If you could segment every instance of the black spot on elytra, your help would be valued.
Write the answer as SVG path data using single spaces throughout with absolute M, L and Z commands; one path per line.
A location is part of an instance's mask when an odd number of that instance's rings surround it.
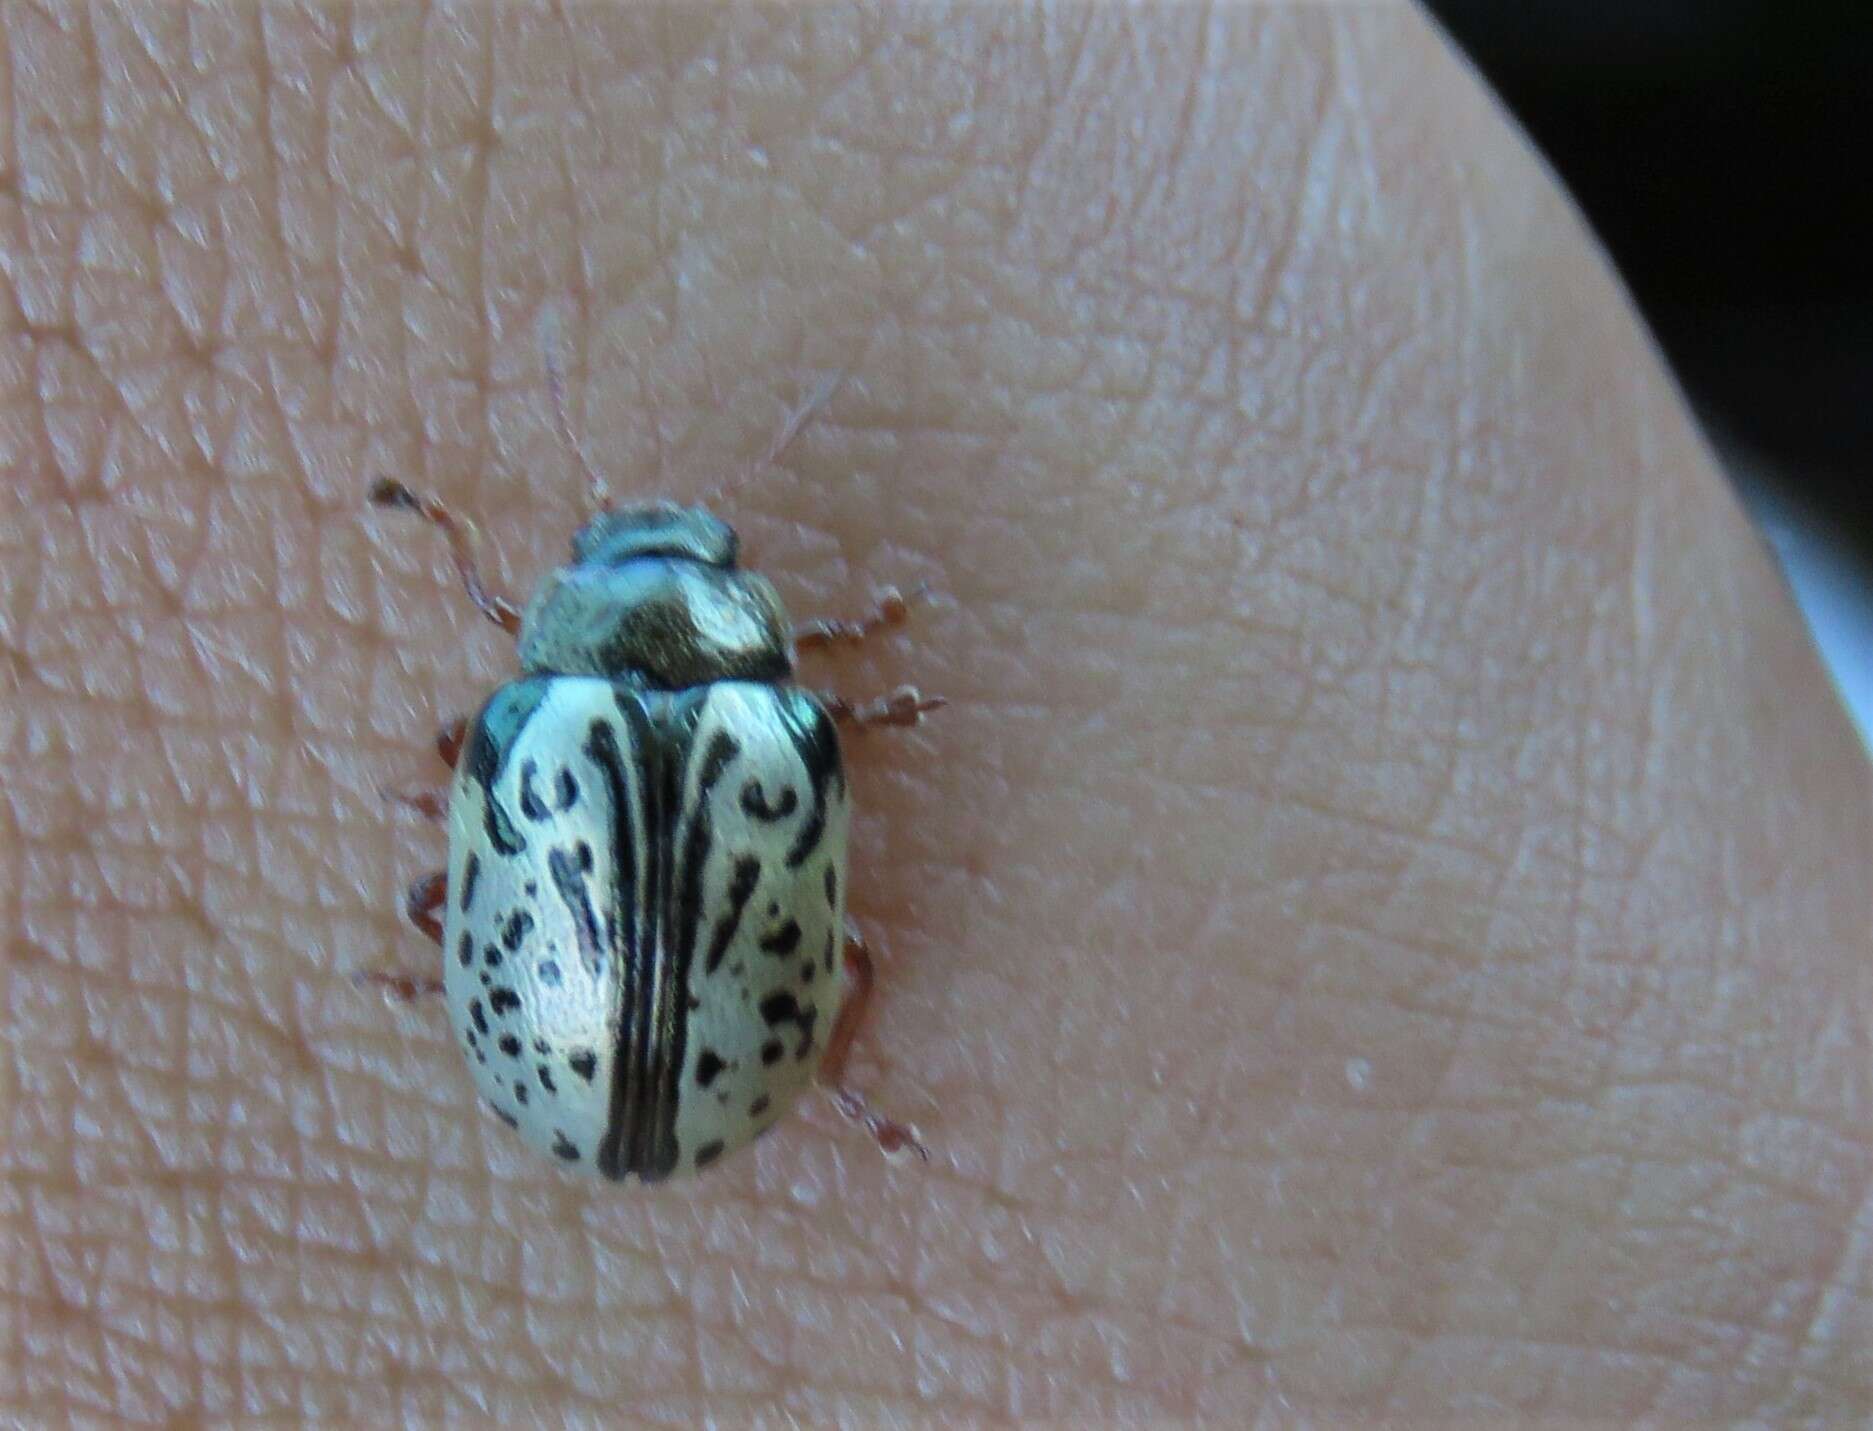
M 502 956 L 500 952 L 494 945 L 490 944 L 484 949 L 483 961 L 486 966 L 491 969 L 500 967 L 502 960 Z
M 537 766 L 531 759 L 523 763 L 520 776 L 520 805 L 523 814 L 532 821 L 539 822 L 548 818 L 548 811 L 539 798 L 533 783 L 537 773 Z
M 759 942 L 759 947 L 765 952 L 783 958 L 789 956 L 797 949 L 801 936 L 801 931 L 797 922 L 790 919 L 776 929 L 763 936 Z
M 562 981 L 561 971 L 557 963 L 551 960 L 545 960 L 538 965 L 536 971 L 539 982 L 549 987 L 559 987 Z
M 517 951 L 521 943 L 534 926 L 534 922 L 531 916 L 525 909 L 514 911 L 507 921 L 502 932 L 501 939 L 503 947 L 510 953 Z
M 714 1140 L 698 1148 L 695 1159 L 695 1165 L 699 1168 L 707 1166 L 721 1156 L 724 1149 L 724 1143 L 720 1140 Z
M 748 1114 L 751 1118 L 757 1118 L 766 1113 L 770 1105 L 770 1097 L 766 1094 L 762 1094 L 749 1105 Z
M 477 1050 L 476 1055 L 477 1061 L 479 1065 L 485 1066 L 488 1061 L 486 1052 L 481 1050 Z
M 546 1054 L 549 1050 L 549 1045 L 544 1039 L 535 1038 L 532 1045 L 535 1052 L 539 1054 Z
M 538 886 L 536 882 L 528 881 L 524 887 L 524 891 L 528 898 L 537 898 L 538 892 Z
M 511 1058 L 517 1058 L 521 1050 L 520 1040 L 512 1035 L 504 1035 L 499 1039 L 498 1044 L 501 1052 Z
M 474 1051 L 478 1046 L 478 1040 L 475 1031 L 471 1028 L 465 1026 L 464 1030 L 467 1046 L 470 1051 Z
M 570 1162 L 577 1162 L 580 1157 L 580 1152 L 576 1145 L 572 1143 L 562 1131 L 555 1129 L 555 1135 L 554 1154 L 563 1160 Z
M 815 976 L 817 967 L 813 960 L 809 959 L 803 962 L 801 974 L 803 983 L 811 983 Z
M 556 1084 L 547 1064 L 542 1063 L 537 1066 L 537 1075 L 540 1083 L 544 1090 L 550 1095 L 556 1094 Z
M 528 1086 L 523 1082 L 517 1079 L 513 1088 L 513 1093 L 517 1102 L 524 1106 L 528 1103 L 530 1094 Z
M 763 1046 L 761 1052 L 761 1060 L 764 1066 L 770 1066 L 778 1062 L 784 1054 L 784 1048 L 782 1042 L 778 1039 L 769 1039 Z
M 519 1125 L 516 1116 L 489 1103 L 490 1110 L 510 1129 L 517 1129 Z
M 481 1035 L 486 1036 L 489 1031 L 487 1022 L 480 999 L 473 999 L 469 1006 L 469 1011 L 476 1029 Z
M 784 819 L 792 814 L 798 806 L 798 798 L 793 788 L 783 788 L 776 802 L 771 804 L 767 801 L 764 789 L 759 780 L 751 780 L 744 786 L 741 796 L 741 808 L 750 816 L 761 821 L 771 823 Z
M 480 862 L 477 855 L 471 851 L 468 856 L 465 864 L 459 904 L 462 911 L 467 912 L 472 902 L 477 885 L 480 869 Z
M 589 1084 L 593 1080 L 596 1066 L 595 1054 L 589 1050 L 581 1050 L 570 1055 L 567 1061 L 571 1070 Z
M 580 794 L 579 785 L 569 769 L 561 768 L 557 778 L 557 803 L 561 811 L 569 810 L 577 803 Z
M 479 976 L 482 987 L 487 988 L 491 986 L 492 982 L 492 978 L 490 974 L 484 971 Z
M 833 866 L 828 863 L 824 878 L 824 887 L 826 902 L 830 908 L 837 909 L 837 875 Z
M 735 862 L 727 893 L 727 906 L 716 924 L 705 965 L 706 972 L 715 973 L 738 928 L 744 909 L 760 880 L 762 869 L 761 862 L 753 856 L 742 856 Z
M 576 847 L 575 853 L 581 870 L 588 873 L 594 868 L 594 856 L 590 844 L 581 840 Z
M 583 871 L 590 871 L 590 847 L 581 842 L 573 857 L 559 849 L 549 851 L 548 868 L 557 890 L 573 917 L 575 933 L 581 955 L 589 972 L 596 976 L 603 967 L 603 949 L 597 917 Z
M 462 936 L 458 948 L 458 956 L 460 965 L 464 968 L 470 967 L 473 960 L 473 939 L 471 934 L 465 931 Z
M 703 1088 L 707 1089 L 726 1066 L 725 1062 L 712 1050 L 705 1049 L 699 1057 L 697 1067 L 697 1083 Z
M 782 1022 L 797 1022 L 801 1016 L 800 1007 L 794 995 L 787 991 L 780 991 L 769 995 L 760 1002 L 759 1011 L 764 1021 L 770 1028 Z
M 498 1016 L 513 1012 L 520 1007 L 520 999 L 513 989 L 504 987 L 496 987 L 490 991 L 489 1004 L 491 1011 Z

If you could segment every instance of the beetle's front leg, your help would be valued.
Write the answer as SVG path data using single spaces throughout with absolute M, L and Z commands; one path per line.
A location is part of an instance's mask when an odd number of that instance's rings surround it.
M 836 693 L 821 692 L 820 699 L 835 722 L 854 731 L 861 731 L 876 727 L 908 727 L 918 725 L 925 714 L 947 705 L 947 699 L 941 696 L 924 696 L 915 686 L 903 685 L 886 696 L 856 705 Z
M 844 957 L 845 995 L 820 1062 L 817 1078 L 843 1117 L 863 1125 L 887 1157 L 895 1160 L 910 1152 L 927 1163 L 930 1155 L 918 1138 L 914 1128 L 871 1111 L 864 1096 L 843 1082 L 852 1046 L 866 1012 L 876 980 L 870 949 L 856 927 L 848 921 Z
M 838 646 L 856 647 L 876 633 L 903 625 L 908 619 L 910 604 L 928 596 L 928 584 L 919 584 L 907 597 L 895 587 L 885 587 L 875 595 L 873 610 L 857 620 L 829 618 L 805 622 L 793 627 L 792 642 L 796 654 Z

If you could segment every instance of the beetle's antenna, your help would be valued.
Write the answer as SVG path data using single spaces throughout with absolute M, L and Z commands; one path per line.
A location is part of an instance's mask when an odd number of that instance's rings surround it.
M 604 513 L 612 508 L 612 500 L 607 483 L 590 462 L 571 422 L 560 361 L 562 348 L 560 327 L 556 308 L 548 307 L 541 312 L 540 331 L 543 367 L 561 440 L 577 460 L 587 480 L 591 504 L 595 512 Z
M 796 408 L 791 411 L 761 456 L 734 477 L 712 489 L 704 501 L 719 502 L 773 465 L 793 443 L 808 424 L 820 413 L 848 376 L 849 369 L 843 369 L 821 379 Z

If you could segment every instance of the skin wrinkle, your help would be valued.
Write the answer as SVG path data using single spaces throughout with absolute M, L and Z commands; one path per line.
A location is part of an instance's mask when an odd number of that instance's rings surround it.
M 1844 1418 L 1867 1406 L 1868 1257 L 1866 769 L 1781 590 L 1591 244 L 1488 102 L 1418 19 L 1394 7 L 743 9 L 59 9 L 0 11 L 0 463 L 0 919 L 0 1349 L 0 1407 L 16 1416 L 535 1420 L 561 1417 L 1150 1420 L 1278 1414 Z M 891 1170 L 820 1105 L 693 1186 L 618 1192 L 565 1181 L 479 1114 L 437 1017 L 359 996 L 348 971 L 428 957 L 395 915 L 401 884 L 440 858 L 435 832 L 377 809 L 376 787 L 435 778 L 428 732 L 508 673 L 510 649 L 462 603 L 437 543 L 360 510 L 373 474 L 434 487 L 471 517 L 486 569 L 515 594 L 560 557 L 582 490 L 546 408 L 537 323 L 559 309 L 573 419 L 616 490 L 693 495 L 738 472 L 818 373 L 850 370 L 824 417 L 725 510 L 800 615 L 847 608 L 875 581 L 945 592 L 902 639 L 814 671 L 851 695 L 914 679 L 953 703 L 925 732 L 855 741 L 854 909 L 883 949 L 880 1011 L 858 1054 L 863 1086 L 933 1142 L 930 1169 Z

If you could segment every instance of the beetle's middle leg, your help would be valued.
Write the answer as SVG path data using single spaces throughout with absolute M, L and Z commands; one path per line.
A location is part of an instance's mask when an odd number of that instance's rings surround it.
M 864 1096 L 844 1083 L 846 1068 L 858 1029 L 862 1025 L 876 979 L 870 949 L 856 927 L 848 920 L 844 958 L 846 993 L 820 1061 L 817 1078 L 842 1116 L 865 1127 L 888 1158 L 911 1153 L 928 1163 L 929 1154 L 912 1127 L 871 1111 Z
M 886 696 L 856 705 L 836 693 L 820 692 L 820 699 L 835 722 L 852 730 L 860 731 L 876 727 L 906 727 L 918 725 L 925 714 L 947 705 L 947 699 L 939 695 L 925 696 L 915 686 L 903 685 Z

